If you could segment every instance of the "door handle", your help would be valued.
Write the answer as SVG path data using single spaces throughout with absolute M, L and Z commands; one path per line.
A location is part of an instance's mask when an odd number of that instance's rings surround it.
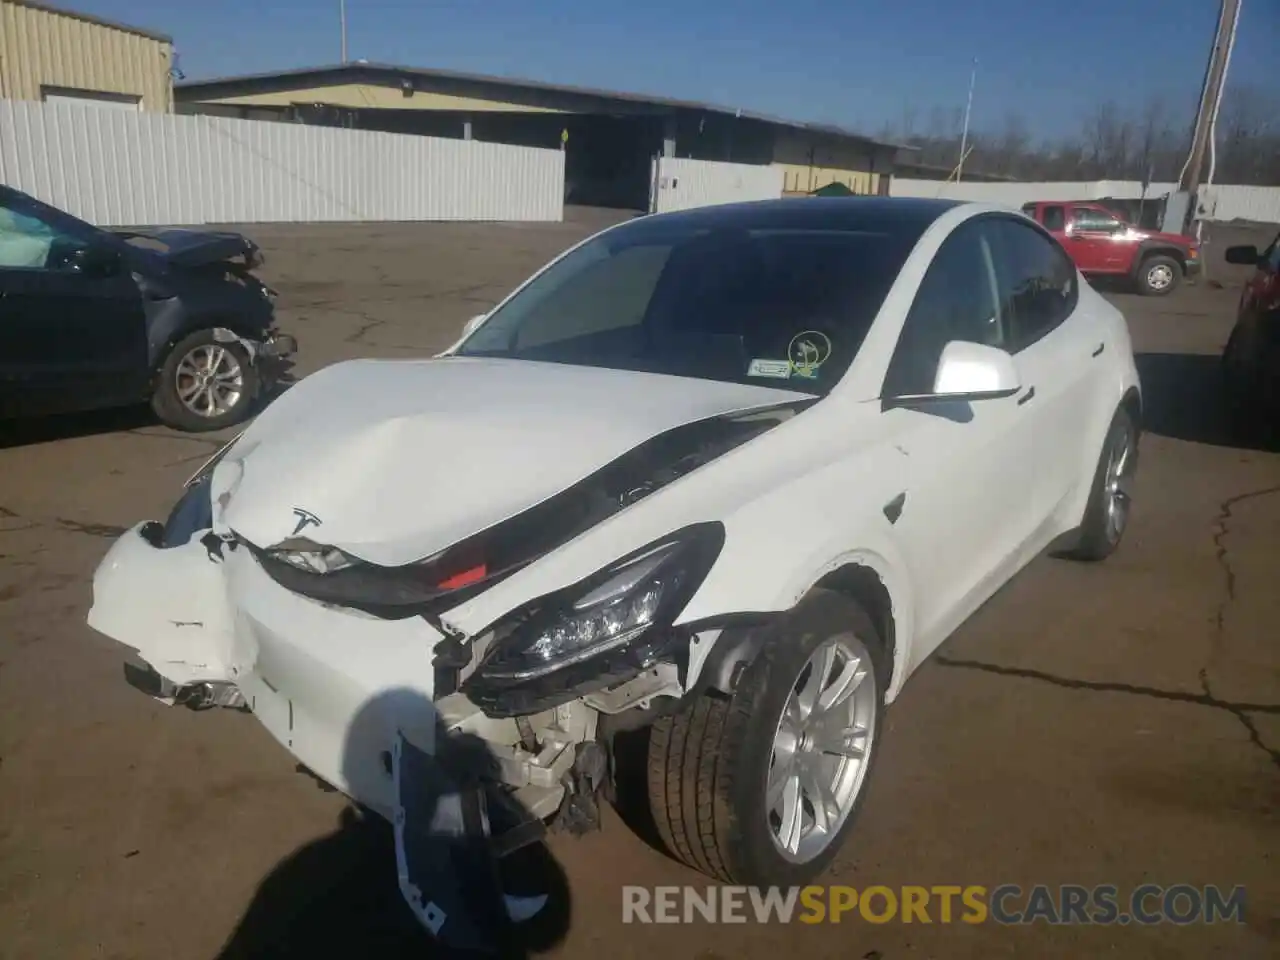
M 1104 352 L 1105 348 L 1105 343 L 1100 343 L 1093 351 L 1090 357 L 1095 358 L 1099 356 Z
M 1018 398 L 1017 403 L 1019 405 L 1023 405 L 1031 400 L 1035 397 L 1035 387 L 1031 386 L 1025 394 Z

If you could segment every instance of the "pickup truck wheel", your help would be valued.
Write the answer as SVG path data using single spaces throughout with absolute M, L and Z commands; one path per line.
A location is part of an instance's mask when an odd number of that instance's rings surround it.
M 1153 255 L 1143 260 L 1138 272 L 1138 283 L 1141 294 L 1149 296 L 1162 296 L 1171 293 L 1179 284 L 1182 277 L 1182 267 L 1177 260 L 1166 255 Z
M 883 645 L 869 616 L 859 604 L 839 593 L 817 588 L 792 611 L 768 627 L 761 651 L 743 672 L 731 697 L 705 692 L 677 713 L 657 720 L 651 731 L 648 759 L 649 802 L 658 831 L 669 851 L 688 866 L 730 884 L 799 886 L 819 874 L 837 853 L 860 808 L 879 743 L 888 674 Z
M 234 425 L 249 416 L 258 388 L 258 375 L 246 350 L 237 342 L 225 343 L 216 340 L 211 329 L 192 332 L 173 346 L 160 369 L 152 399 L 152 407 L 158 418 L 169 427 L 189 432 L 207 432 Z

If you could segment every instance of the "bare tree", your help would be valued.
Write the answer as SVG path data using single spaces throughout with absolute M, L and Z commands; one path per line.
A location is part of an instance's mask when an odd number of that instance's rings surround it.
M 1190 145 L 1190 122 L 1181 109 L 1158 96 L 1131 110 L 1111 101 L 1099 104 L 1084 117 L 1077 129 L 1035 144 L 1024 116 L 1007 113 L 994 129 L 975 124 L 968 134 L 973 150 L 965 165 L 967 174 L 1004 176 L 1025 180 L 1153 179 L 1163 181 L 1176 180 Z M 1228 88 L 1217 125 L 1215 181 L 1221 183 L 1280 184 L 1280 97 L 1258 87 Z M 958 158 L 963 111 L 938 105 L 929 109 L 927 124 L 919 127 L 915 107 L 907 106 L 897 127 L 890 124 L 894 138 L 920 148 L 919 162 L 945 169 L 953 168 Z

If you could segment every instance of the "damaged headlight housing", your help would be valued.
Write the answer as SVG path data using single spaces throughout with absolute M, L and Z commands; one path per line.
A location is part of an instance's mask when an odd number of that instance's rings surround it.
M 632 676 L 668 654 L 679 636 L 670 627 L 709 572 L 724 541 L 723 527 L 717 522 L 686 527 L 611 565 L 597 575 L 519 610 L 493 627 L 494 638 L 484 658 L 463 688 L 490 712 L 491 708 L 506 689 L 552 685 L 562 701 L 583 692 L 585 687 L 599 688 Z
M 296 569 L 315 574 L 328 574 L 352 567 L 361 562 L 334 547 L 321 545 L 305 539 L 298 538 L 285 541 L 267 551 L 268 555 L 290 565 Z

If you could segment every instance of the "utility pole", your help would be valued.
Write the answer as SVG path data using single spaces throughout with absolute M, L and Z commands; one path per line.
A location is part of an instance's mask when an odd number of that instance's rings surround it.
M 958 163 L 956 169 L 956 182 L 960 183 L 963 165 L 968 153 L 966 149 L 971 114 L 978 61 L 976 56 L 973 61 L 967 100 L 964 116 Z
M 1211 142 L 1214 132 L 1214 121 L 1225 83 L 1229 59 L 1237 27 L 1241 0 L 1222 0 L 1214 42 L 1206 71 L 1194 129 L 1190 156 L 1180 178 L 1179 189 L 1193 195 L 1201 185 L 1205 155 L 1212 149 Z
M 347 34 L 346 7 L 345 0 L 339 0 L 340 29 L 341 37 L 341 63 L 345 65 L 348 61 Z

